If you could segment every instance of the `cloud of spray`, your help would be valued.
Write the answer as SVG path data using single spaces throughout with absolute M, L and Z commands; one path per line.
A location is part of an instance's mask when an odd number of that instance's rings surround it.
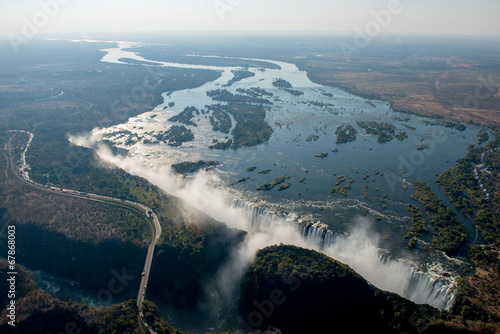
M 273 225 L 259 231 L 253 230 L 251 226 L 246 230 L 249 232 L 245 241 L 231 256 L 230 260 L 218 271 L 215 281 L 217 290 L 225 303 L 230 303 L 233 298 L 246 268 L 255 257 L 258 250 L 272 245 L 281 244 L 290 244 L 306 248 L 318 248 L 310 246 L 290 224 L 277 222 Z
M 440 308 L 446 308 L 449 300 L 441 300 L 440 298 L 446 298 L 451 296 L 441 295 L 443 291 L 434 291 L 433 286 L 436 282 L 431 280 L 427 277 L 414 272 L 409 265 L 398 261 L 389 259 L 380 252 L 378 246 L 379 236 L 371 229 L 370 222 L 366 217 L 356 217 L 354 226 L 351 230 L 348 237 L 341 235 L 336 235 L 332 244 L 322 251 L 327 255 L 339 261 L 347 264 L 371 283 L 377 287 L 383 290 L 394 292 L 411 300 L 417 303 L 427 303 Z
M 393 261 L 391 263 L 381 266 L 381 255 L 378 249 L 379 240 L 379 236 L 371 229 L 370 222 L 367 217 L 356 217 L 354 226 L 349 232 L 349 237 L 342 235 L 336 235 L 332 244 L 323 251 L 331 257 L 341 262 L 347 263 L 356 271 L 361 275 L 369 280 L 373 284 L 381 289 L 386 290 L 396 291 L 401 294 L 404 290 L 406 283 L 398 274 L 398 268 L 400 263 Z
M 189 179 L 174 175 L 169 167 L 148 167 L 128 156 L 114 155 L 107 146 L 98 144 L 99 138 L 93 135 L 69 136 L 72 143 L 94 148 L 103 161 L 116 165 L 131 174 L 145 178 L 171 195 L 181 198 L 190 206 L 205 213 L 232 228 L 236 228 L 248 232 L 245 242 L 232 254 L 229 260 L 218 272 L 215 283 L 218 294 L 227 302 L 232 299 L 245 269 L 254 258 L 258 249 L 282 243 L 317 250 L 321 247 L 312 240 L 304 239 L 298 229 L 298 225 L 288 221 L 284 218 L 263 214 L 259 224 L 255 224 L 255 212 L 243 207 L 232 205 L 228 193 L 220 186 L 221 182 L 214 173 L 201 172 Z M 378 236 L 372 231 L 366 218 L 357 218 L 357 223 L 348 236 L 335 235 L 333 242 L 321 251 L 329 256 L 350 266 L 371 283 L 381 289 L 396 293 L 418 303 L 426 303 L 442 309 L 450 306 L 450 294 L 442 289 L 434 289 L 435 282 L 424 275 L 416 277 L 410 267 L 403 263 L 385 258 L 380 253 L 378 246 Z
M 73 145 L 80 146 L 88 148 L 94 148 L 102 138 L 100 135 L 99 135 L 94 131 L 90 133 L 84 133 L 77 135 L 68 135 L 68 139 Z

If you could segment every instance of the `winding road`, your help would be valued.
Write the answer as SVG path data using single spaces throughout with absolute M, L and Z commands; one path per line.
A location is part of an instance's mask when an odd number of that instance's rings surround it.
M 152 234 L 152 238 L 148 250 L 143 271 L 140 285 L 137 297 L 137 304 L 140 314 L 138 321 L 147 328 L 151 333 L 155 333 L 149 327 L 143 318 L 141 309 L 145 296 L 155 247 L 159 241 L 161 233 L 161 227 L 158 218 L 151 208 L 141 203 L 105 196 L 95 194 L 85 193 L 79 191 L 61 188 L 40 184 L 33 181 L 29 178 L 29 167 L 26 163 L 25 156 L 34 135 L 27 131 L 8 131 L 14 133 L 6 145 L 5 149 L 8 155 L 6 175 L 10 165 L 11 169 L 16 178 L 23 183 L 43 191 L 64 196 L 100 202 L 127 208 L 137 212 L 143 213 L 147 218 Z M 12 140 L 20 133 L 24 133 L 29 135 L 29 140 L 21 156 L 22 167 L 16 171 L 16 168 L 13 160 L 12 151 Z M 140 327 L 142 331 L 142 326 L 138 326 Z

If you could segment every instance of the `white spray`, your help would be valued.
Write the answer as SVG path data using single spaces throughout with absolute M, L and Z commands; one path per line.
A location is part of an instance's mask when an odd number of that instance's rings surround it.
M 99 139 L 94 136 L 69 137 L 71 142 L 77 145 L 95 148 L 98 155 L 103 161 L 116 165 L 131 174 L 143 177 L 167 192 L 184 200 L 187 204 L 232 227 L 249 232 L 245 241 L 232 255 L 230 259 L 219 271 L 216 283 L 219 295 L 227 299 L 231 298 L 247 265 L 253 260 L 258 250 L 277 243 L 290 244 L 323 252 L 327 255 L 350 266 L 372 284 L 380 289 L 396 293 L 417 303 L 425 303 L 441 309 L 448 309 L 453 303 L 454 293 L 452 288 L 422 273 L 415 272 L 408 264 L 385 257 L 379 252 L 377 235 L 371 231 L 367 220 L 360 217 L 348 237 L 327 231 L 322 224 L 299 224 L 295 221 L 273 215 L 252 206 L 245 202 L 232 199 L 224 189 L 216 175 L 202 171 L 188 179 L 175 176 L 169 168 L 158 168 L 143 166 L 132 158 L 115 155 L 104 145 L 95 145 Z

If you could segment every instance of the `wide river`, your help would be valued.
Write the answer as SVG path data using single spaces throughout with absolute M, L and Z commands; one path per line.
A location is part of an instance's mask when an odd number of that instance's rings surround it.
M 398 293 L 418 302 L 427 302 L 441 308 L 449 307 L 453 297 L 410 291 L 406 268 L 410 267 L 431 278 L 431 283 L 437 279 L 452 292 L 458 271 L 466 264 L 464 257 L 450 258 L 440 252 L 425 250 L 407 251 L 404 237 L 409 229 L 411 219 L 407 209 L 412 191 L 411 182 L 423 180 L 449 205 L 448 201 L 434 181 L 438 175 L 455 164 L 456 159 L 465 157 L 469 145 L 475 145 L 480 126 L 466 124 L 466 130 L 444 126 L 434 119 L 394 112 L 386 102 L 364 99 L 333 88 L 315 84 L 293 64 L 270 60 L 253 60 L 274 65 L 276 69 L 257 67 L 245 68 L 159 62 L 143 58 L 134 47 L 145 46 L 127 42 L 117 42 L 117 48 L 106 49 L 102 62 L 143 66 L 160 66 L 221 71 L 221 77 L 198 88 L 164 93 L 164 102 L 151 111 L 130 119 L 126 123 L 93 131 L 93 139 L 104 137 L 129 152 L 126 158 L 101 154 L 101 158 L 112 161 L 132 173 L 143 176 L 172 194 L 182 197 L 191 205 L 234 227 L 251 230 L 250 224 L 262 223 L 263 219 L 250 218 L 246 223 L 227 221 L 238 220 L 230 215 L 243 215 L 237 209 L 255 207 L 262 209 L 253 215 L 266 215 L 277 220 L 300 222 L 318 222 L 340 236 L 345 232 L 358 241 L 348 244 L 342 239 L 330 250 L 298 241 L 295 236 L 287 238 L 279 237 L 260 242 L 247 242 L 249 254 L 259 248 L 282 240 L 307 247 L 320 249 L 329 255 L 350 265 L 376 286 Z M 218 104 L 205 93 L 217 89 L 226 89 L 234 94 L 250 88 L 260 88 L 273 95 L 265 118 L 274 131 L 268 143 L 257 146 L 224 151 L 207 148 L 215 140 L 225 140 L 232 136 L 213 131 L 208 115 L 200 114 L 192 119 L 198 126 L 187 126 L 194 133 L 194 140 L 176 148 L 159 143 L 129 142 L 130 137 L 152 138 L 151 134 L 167 130 L 178 123 L 168 122 L 169 118 L 192 106 L 202 110 L 207 105 Z M 356 124 L 357 120 L 391 124 L 400 132 L 407 133 L 407 139 L 378 144 L 376 135 L 369 135 Z M 221 162 L 217 168 L 185 178 L 175 176 L 169 171 L 171 164 L 200 160 Z M 358 132 L 356 140 L 345 144 L 336 144 L 336 129 L 343 124 L 351 124 Z M 285 190 L 256 191 L 259 186 L 284 176 L 291 185 Z M 384 270 L 380 268 L 380 253 L 389 254 L 405 268 L 394 269 L 394 263 Z M 303 95 L 298 96 L 273 86 L 275 79 L 284 79 Z M 256 74 L 225 87 L 234 76 L 234 71 L 245 69 Z M 337 185 L 350 186 L 345 195 L 330 193 L 340 175 L 346 178 Z M 476 230 L 464 216 L 458 216 L 468 229 L 470 243 L 476 239 Z M 423 247 L 430 239 L 422 237 L 418 245 Z M 186 56 L 184 60 L 196 62 L 197 57 Z M 278 229 L 275 225 L 266 231 L 271 234 Z M 239 254 L 240 258 L 250 260 L 253 256 Z M 329 153 L 325 158 L 314 157 L 321 153 Z M 257 167 L 249 172 L 248 167 Z M 234 264 L 227 265 L 234 270 Z

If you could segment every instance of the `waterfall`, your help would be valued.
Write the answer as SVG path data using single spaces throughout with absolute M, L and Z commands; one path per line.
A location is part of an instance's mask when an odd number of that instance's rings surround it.
M 142 166 L 129 158 L 115 155 L 104 147 L 99 147 L 98 154 L 104 160 L 119 166 L 131 174 L 146 178 L 161 188 L 167 190 L 173 195 L 184 199 L 186 203 L 233 228 L 241 229 L 248 233 L 247 242 L 232 255 L 230 259 L 218 274 L 219 287 L 225 296 L 230 296 L 239 282 L 248 262 L 252 260 L 257 250 L 272 245 L 283 243 L 316 250 L 336 260 L 346 264 L 379 289 L 395 293 L 416 303 L 425 303 L 440 309 L 448 309 L 454 303 L 454 284 L 430 276 L 427 271 L 421 272 L 402 260 L 381 256 L 381 251 L 378 247 L 378 238 L 365 223 L 349 232 L 349 236 L 329 230 L 326 225 L 319 222 L 305 221 L 293 213 L 287 214 L 275 213 L 251 204 L 245 200 L 235 199 L 222 189 L 212 186 L 220 181 L 212 174 L 198 173 L 192 179 L 186 180 L 173 177 L 164 177 L 170 173 L 158 173 Z M 83 142 L 82 139 L 76 138 L 74 142 Z M 201 198 L 207 198 L 207 200 L 197 200 Z
M 234 208 L 239 208 L 247 218 L 253 231 L 247 232 L 264 232 L 272 230 L 278 224 L 291 224 L 311 248 L 321 252 L 332 258 L 348 265 L 356 271 L 377 288 L 395 293 L 418 304 L 428 304 L 441 310 L 450 308 L 454 301 L 455 292 L 453 285 L 431 276 L 383 253 L 377 247 L 372 235 L 362 233 L 348 236 L 344 234 L 337 233 L 328 229 L 327 225 L 316 221 L 305 221 L 288 214 L 276 214 L 255 206 L 246 201 L 238 199 L 232 199 L 230 205 Z
M 406 292 L 407 298 L 417 303 L 418 304 L 425 303 L 430 300 L 434 303 L 432 305 L 440 309 L 449 309 L 453 304 L 455 295 L 454 293 L 454 289 L 450 286 L 445 285 L 442 281 L 429 276 L 422 272 L 411 271 L 408 275 L 408 278 L 410 283 Z
M 270 213 L 265 209 L 254 206 L 247 202 L 239 199 L 232 199 L 232 201 L 229 205 L 233 207 L 243 209 L 243 213 L 249 222 L 252 228 L 257 231 L 262 231 L 267 229 L 271 227 L 273 223 L 277 216 Z

